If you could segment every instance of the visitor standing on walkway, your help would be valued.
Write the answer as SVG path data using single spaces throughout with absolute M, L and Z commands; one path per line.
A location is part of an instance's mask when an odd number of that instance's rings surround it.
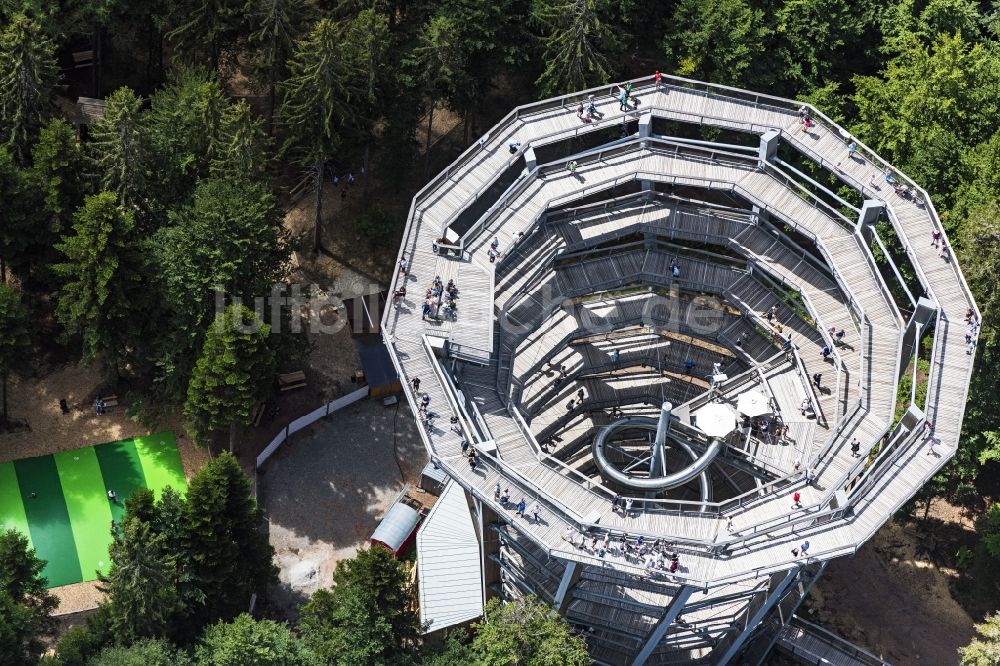
M 633 499 L 629 497 L 625 499 L 625 517 L 631 517 L 632 513 Z
M 820 388 L 821 386 L 822 373 L 814 373 L 812 377 L 814 385 L 817 387 L 815 388 Z
M 532 518 L 535 523 L 540 523 L 540 513 L 541 509 L 539 504 L 536 500 L 531 509 Z
M 852 457 L 861 457 L 860 450 L 860 442 L 856 437 L 852 439 L 850 448 Z
M 524 517 L 527 506 L 524 498 L 522 498 L 517 505 L 517 515 Z

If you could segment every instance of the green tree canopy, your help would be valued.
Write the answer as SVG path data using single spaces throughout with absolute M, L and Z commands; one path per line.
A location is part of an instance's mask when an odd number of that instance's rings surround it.
M 30 325 L 27 309 L 22 305 L 20 293 L 5 283 L 0 282 L 0 392 L 0 428 L 7 424 L 9 419 L 7 393 L 10 373 L 25 367 L 31 346 Z
M 108 364 L 117 374 L 134 352 L 139 336 L 136 323 L 141 318 L 146 295 L 133 213 L 119 205 L 117 196 L 109 191 L 86 197 L 83 207 L 77 211 L 73 225 L 73 235 L 66 237 L 55 247 L 66 256 L 66 261 L 53 265 L 52 270 L 65 281 L 58 295 L 56 314 L 69 335 L 81 335 L 84 361 L 91 361 L 100 354 L 106 354 Z
M 49 238 L 53 239 L 64 232 L 70 223 L 74 212 L 83 202 L 85 191 L 84 175 L 86 170 L 84 156 L 77 142 L 74 129 L 64 120 L 54 117 L 40 132 L 38 140 L 32 150 L 32 160 L 31 179 L 41 193 L 48 224 Z
M 160 229 L 149 242 L 151 256 L 156 268 L 156 278 L 163 305 L 169 314 L 170 328 L 158 336 L 156 356 L 164 388 L 169 395 L 186 395 L 189 378 L 208 329 L 215 317 L 216 293 L 220 289 L 227 298 L 253 304 L 254 298 L 270 295 L 273 285 L 286 278 L 291 251 L 289 235 L 282 225 L 275 198 L 261 183 L 243 179 L 210 178 L 200 182 L 195 191 L 193 202 L 172 212 L 169 226 Z
M 169 84 L 152 95 L 150 110 L 144 115 L 141 129 L 143 145 L 147 147 L 148 159 L 156 168 L 150 170 L 148 186 L 154 214 L 160 220 L 167 210 L 188 202 L 198 180 L 208 174 L 210 160 L 219 135 L 224 116 L 230 105 L 215 74 L 203 68 L 178 68 Z
M 305 640 L 326 663 L 355 666 L 405 663 L 412 653 L 419 628 L 419 619 L 412 607 L 413 591 L 406 568 L 385 549 L 376 547 L 359 551 L 355 559 L 339 561 L 333 575 L 334 586 L 329 589 L 319 589 L 301 609 L 300 629 Z
M 985 621 L 974 626 L 977 634 L 968 646 L 959 649 L 960 661 L 961 666 L 996 666 L 1000 661 L 1000 613 L 994 613 L 986 617 Z
M 274 353 L 267 342 L 272 328 L 258 319 L 254 312 L 241 305 L 231 305 L 218 315 L 207 333 L 202 351 L 190 380 L 184 411 L 191 431 L 197 440 L 207 444 L 213 432 L 228 427 L 230 432 L 230 452 L 234 448 L 237 425 L 250 425 L 256 404 L 266 395 L 274 370 Z
M 617 40 L 613 29 L 603 19 L 601 14 L 608 10 L 605 0 L 533 0 L 532 15 L 545 31 L 543 38 L 545 45 L 544 59 L 546 67 L 536 82 L 543 96 L 551 96 L 588 88 L 609 81 L 611 69 L 606 53 L 618 48 Z
M 160 639 L 142 639 L 126 647 L 116 646 L 106 648 L 90 660 L 88 666 L 192 666 L 193 661 L 184 651 L 179 649 L 166 640 Z
M 118 527 L 109 550 L 111 565 L 108 573 L 99 575 L 99 589 L 107 595 L 111 628 L 117 639 L 127 645 L 143 638 L 157 638 L 169 634 L 174 617 L 182 610 L 175 582 L 181 573 L 176 554 L 167 549 L 164 536 L 153 532 L 149 525 L 133 517 L 127 517 Z
M 17 14 L 0 34 L 0 140 L 20 163 L 26 163 L 37 132 L 49 112 L 49 102 L 57 77 L 54 45 L 37 22 L 23 14 Z
M 0 531 L 0 663 L 12 666 L 26 666 L 36 663 L 44 647 L 39 638 L 53 629 L 51 614 L 58 605 L 58 600 L 45 589 L 46 581 L 42 576 L 44 562 L 38 559 L 25 536 L 14 530 Z
M 37 239 L 35 228 L 38 218 L 38 196 L 27 171 L 20 168 L 6 148 L 0 146 L 0 199 L 3 203 L 3 218 L 0 224 L 0 280 L 6 279 L 8 267 L 22 270 L 30 260 L 33 245 Z
M 249 14 L 247 18 L 253 29 L 249 36 L 250 46 L 255 49 L 252 63 L 257 79 L 266 85 L 269 98 L 269 108 L 268 119 L 272 122 L 275 114 L 278 82 L 284 79 L 287 74 L 287 64 L 293 52 L 295 40 L 299 38 L 308 8 L 297 0 L 261 0 L 248 3 Z M 274 128 L 269 125 L 269 134 Z
M 300 639 L 293 635 L 286 625 L 270 620 L 256 620 L 244 612 L 229 623 L 217 623 L 206 628 L 196 650 L 197 666 L 319 666 L 324 663 Z
M 188 489 L 185 507 L 186 539 L 185 556 L 194 580 L 205 595 L 205 602 L 193 610 L 194 626 L 199 627 L 212 622 L 231 619 L 248 606 L 251 593 L 263 590 L 267 585 L 277 582 L 277 571 L 272 562 L 274 551 L 261 528 L 263 513 L 252 496 L 250 480 L 232 455 L 224 453 L 210 461 L 193 477 Z
M 770 31 L 762 9 L 756 8 L 745 0 L 680 0 L 675 9 L 663 44 L 668 56 L 675 64 L 679 75 L 718 83 L 740 86 L 761 85 L 772 76 L 761 71 L 761 56 L 766 50 Z M 774 67 L 768 67 L 766 72 L 773 72 Z
M 178 61 L 193 65 L 207 65 L 214 72 L 223 64 L 229 64 L 229 59 L 235 57 L 235 50 L 244 34 L 244 22 L 247 0 L 179 0 L 172 5 L 168 18 L 170 28 L 165 35 L 168 41 L 173 47 Z
M 958 35 L 941 35 L 929 46 L 912 36 L 899 43 L 900 53 L 892 59 L 880 77 L 864 76 L 854 78 L 857 89 L 854 100 L 858 108 L 859 122 L 854 128 L 858 136 L 939 198 L 948 207 L 952 202 L 952 192 L 961 175 L 962 155 L 992 135 L 1000 99 L 992 92 L 1000 87 L 1000 59 L 994 47 L 981 44 L 971 44 Z
M 114 193 L 122 203 L 134 212 L 142 214 L 149 210 L 147 162 L 148 156 L 143 144 L 142 121 L 142 100 L 128 87 L 121 87 L 108 97 L 106 110 L 102 118 L 90 127 L 91 139 L 88 143 L 88 151 L 102 189 Z
M 846 48 L 855 49 L 863 27 L 857 7 L 845 0 L 786 0 L 777 12 L 776 35 L 779 39 L 779 53 L 782 60 L 782 78 L 793 82 L 796 88 L 813 87 L 828 80 L 831 72 L 847 59 Z
M 501 666 L 512 663 L 535 664 L 557 664 L 561 666 L 584 666 L 591 663 L 584 640 L 572 634 L 565 619 L 554 613 L 550 607 L 534 598 L 529 598 L 504 604 L 495 599 L 489 600 L 484 613 L 484 619 L 476 624 L 473 648 L 478 658 L 478 662 L 484 666 Z
M 942 33 L 949 35 L 958 33 L 967 39 L 975 38 L 980 32 L 980 28 L 983 18 L 976 3 L 969 0 L 930 0 L 920 13 L 918 22 L 919 30 L 926 38 L 931 39 Z
M 210 177 L 231 180 L 249 179 L 256 181 L 264 178 L 270 157 L 269 150 L 270 142 L 262 128 L 263 120 L 254 114 L 245 100 L 241 100 L 228 107 L 222 117 L 212 152 L 210 167 Z
M 298 41 L 292 58 L 289 62 L 290 77 L 282 83 L 282 104 L 279 115 L 288 137 L 282 149 L 300 165 L 310 169 L 315 188 L 315 218 L 313 240 L 313 249 L 318 252 L 322 247 L 323 196 L 326 162 L 333 157 L 342 139 L 344 126 L 351 122 L 352 106 L 362 100 L 361 92 L 349 88 L 349 80 L 353 74 L 350 61 L 343 54 L 343 44 L 339 27 L 333 20 L 324 18 L 318 21 L 308 35 Z

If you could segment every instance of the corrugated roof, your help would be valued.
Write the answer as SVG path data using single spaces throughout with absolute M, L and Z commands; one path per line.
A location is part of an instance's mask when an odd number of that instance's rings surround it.
M 483 612 L 483 596 L 480 548 L 471 511 L 463 487 L 451 480 L 417 533 L 418 575 L 420 614 L 425 633 L 440 630 L 481 616 Z
M 389 547 L 396 554 L 410 535 L 419 520 L 419 513 L 409 506 L 397 501 L 385 515 L 371 537 L 371 541 L 377 541 Z

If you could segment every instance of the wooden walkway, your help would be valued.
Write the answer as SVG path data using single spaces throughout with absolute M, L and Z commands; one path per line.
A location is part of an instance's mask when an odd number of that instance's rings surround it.
M 428 348 L 426 336 L 449 337 L 457 353 L 492 364 L 482 369 L 483 394 L 475 399 L 501 458 L 471 470 L 461 453 L 461 437 L 438 420 L 423 433 L 429 451 L 461 484 L 518 524 L 518 530 L 551 556 L 635 571 L 640 568 L 620 558 L 603 559 L 569 546 L 561 538 L 567 527 L 670 536 L 684 549 L 682 568 L 672 580 L 702 585 L 753 578 L 788 568 L 796 560 L 791 550 L 810 538 L 810 557 L 825 559 L 853 552 L 955 452 L 973 358 L 965 353 L 963 320 L 966 307 L 974 306 L 956 265 L 939 258 L 927 239 L 939 224 L 932 210 L 868 187 L 883 170 L 876 158 L 849 161 L 838 128 L 817 126 L 808 134 L 798 125 L 793 106 L 767 105 L 682 85 L 636 88 L 644 111 L 656 116 L 756 133 L 777 129 L 783 141 L 830 169 L 843 162 L 837 176 L 869 197 L 882 198 L 930 297 L 940 306 L 927 398 L 928 421 L 934 421 L 940 458 L 915 445 L 901 447 L 862 486 L 845 486 L 860 470 L 846 449 L 851 438 L 858 437 L 866 452 L 880 441 L 894 410 L 899 341 L 904 322 L 850 223 L 804 197 L 779 171 L 737 156 L 640 142 L 579 156 L 575 173 L 558 165 L 526 171 L 465 236 L 461 258 L 436 255 L 430 249 L 441 238 L 455 238 L 448 225 L 507 169 L 523 165 L 521 153 L 511 157 L 506 144 L 515 139 L 526 148 L 605 128 L 622 120 L 610 98 L 598 98 L 598 106 L 607 113 L 604 122 L 583 126 L 572 110 L 548 104 L 520 110 L 491 131 L 482 148 L 474 147 L 417 195 L 402 249 L 410 263 L 407 302 L 386 314 L 384 330 L 403 382 L 419 377 L 432 411 L 444 418 L 459 411 L 438 363 Z M 627 518 L 611 510 L 609 492 L 540 453 L 524 425 L 496 389 L 507 369 L 497 364 L 495 308 L 545 280 L 560 292 L 549 262 L 573 243 L 586 245 L 615 229 L 614 215 L 574 237 L 570 232 L 532 239 L 545 212 L 586 196 L 613 195 L 615 185 L 634 180 L 681 184 L 737 193 L 772 218 L 815 240 L 834 271 L 834 281 L 766 236 L 763 228 L 735 222 L 742 230 L 731 238 L 767 277 L 759 280 L 745 276 L 728 286 L 727 293 L 752 312 L 783 284 L 801 292 L 819 332 L 795 328 L 803 368 L 816 373 L 816 348 L 829 327 L 843 328 L 848 336 L 836 355 L 843 384 L 818 398 L 829 423 L 838 429 L 824 445 L 825 456 L 815 464 L 816 483 L 807 487 L 802 510 L 791 509 L 790 493 L 805 486 L 793 479 L 752 500 L 715 513 L 655 511 Z M 421 296 L 435 276 L 456 282 L 461 292 L 456 322 L 420 318 Z M 491 501 L 496 483 L 543 504 L 544 519 L 536 524 L 514 518 L 512 510 Z M 852 518 L 815 523 L 828 507 L 809 502 L 844 490 L 855 493 Z M 577 321 L 565 316 L 545 337 L 572 335 Z M 623 271 L 620 256 L 593 270 L 601 277 Z M 501 276 L 494 286 L 496 265 L 486 255 L 491 241 L 499 245 Z M 600 318 L 617 309 L 618 302 L 587 306 Z M 723 529 L 726 514 L 733 517 L 735 533 Z M 592 280 L 588 270 L 568 283 Z M 525 270 L 506 270 L 507 261 Z M 406 391 L 414 410 L 417 397 Z M 775 288 L 756 289 L 771 280 Z

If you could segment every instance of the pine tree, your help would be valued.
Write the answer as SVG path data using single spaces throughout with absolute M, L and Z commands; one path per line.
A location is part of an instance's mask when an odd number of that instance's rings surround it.
M 6 279 L 8 267 L 22 267 L 29 262 L 30 249 L 37 239 L 37 234 L 34 228 L 38 218 L 39 202 L 36 189 L 25 171 L 18 166 L 7 149 L 0 145 L 0 200 L 3 212 L 0 221 L 0 282 Z
M 270 157 L 268 150 L 270 143 L 262 128 L 263 120 L 254 114 L 245 100 L 239 100 L 228 108 L 222 116 L 216 140 L 213 145 L 210 172 L 211 177 L 232 180 L 246 179 L 257 181 L 263 179 Z
M 213 432 L 228 427 L 230 432 L 229 443 L 230 452 L 234 449 L 238 425 L 249 425 L 255 406 L 266 393 L 274 370 L 274 354 L 268 343 L 271 327 L 259 320 L 253 312 L 241 305 L 231 305 L 218 315 L 207 333 L 202 351 L 189 383 L 184 412 L 195 439 L 206 444 Z
M 350 64 L 344 57 L 342 40 L 337 26 L 331 19 L 322 19 L 316 23 L 311 32 L 296 44 L 294 55 L 289 62 L 290 76 L 283 84 L 280 117 L 289 137 L 282 149 L 293 155 L 299 164 L 310 169 L 315 187 L 315 220 L 313 250 L 318 253 L 322 248 L 323 195 L 326 162 L 333 157 L 342 139 L 342 130 L 352 113 L 352 106 L 362 98 L 349 88 Z
M 158 638 L 167 634 L 175 614 L 181 611 L 176 584 L 180 572 L 176 554 L 169 551 L 165 544 L 165 537 L 154 533 L 149 525 L 133 517 L 127 517 L 120 526 L 109 549 L 111 564 L 108 573 L 99 575 L 99 589 L 107 595 L 112 630 L 118 641 L 129 644 L 143 638 Z
M 419 619 L 412 606 L 413 591 L 406 568 L 383 547 L 360 550 L 354 559 L 339 561 L 333 575 L 333 587 L 317 591 L 301 610 L 300 630 L 308 644 L 330 664 L 406 664 L 407 656 L 419 634 Z
M 277 571 L 272 562 L 274 552 L 262 527 L 263 513 L 251 495 L 251 483 L 234 456 L 224 452 L 207 463 L 193 478 L 188 489 L 185 506 L 186 558 L 194 582 L 205 595 L 205 603 L 194 608 L 194 626 L 199 627 L 212 622 L 231 619 L 248 606 L 251 594 L 277 581 Z
M 149 209 L 146 193 L 146 157 L 142 141 L 142 133 L 140 127 L 142 102 L 130 88 L 121 87 L 109 96 L 104 116 L 90 128 L 91 139 L 88 144 L 90 158 L 93 162 L 102 189 L 115 194 L 120 202 L 134 212 L 141 214 Z
M 248 4 L 250 11 L 248 18 L 253 27 L 249 40 L 252 46 L 257 47 L 253 63 L 258 73 L 256 77 L 266 83 L 269 97 L 268 126 L 268 135 L 273 134 L 273 125 L 276 106 L 278 82 L 284 79 L 287 73 L 287 64 L 293 52 L 295 41 L 299 35 L 306 10 L 302 3 L 297 0 L 258 0 Z
M 26 537 L 15 530 L 0 532 L 0 663 L 11 666 L 28 666 L 36 663 L 44 647 L 39 638 L 53 629 L 51 614 L 58 605 L 58 600 L 45 589 L 46 581 L 41 574 L 45 563 L 37 558 Z
M 534 17 L 547 31 L 544 59 L 546 67 L 536 83 L 544 96 L 556 95 L 584 89 L 609 80 L 609 62 L 604 52 L 617 46 L 613 29 L 603 21 L 601 14 L 605 9 L 605 0 L 535 0 L 532 13 Z
M 55 118 L 41 129 L 38 141 L 32 149 L 31 179 L 42 195 L 50 233 L 57 236 L 63 233 L 70 224 L 73 212 L 82 204 L 85 190 L 83 178 L 85 167 L 83 155 L 77 143 L 74 129 L 64 120 Z
M 23 14 L 17 14 L 0 35 L 0 138 L 20 164 L 26 164 L 37 132 L 47 114 L 52 91 L 57 79 L 57 74 L 54 45 L 38 23 Z
M 57 297 L 56 315 L 68 334 L 82 336 L 84 362 L 91 362 L 100 354 L 106 354 L 108 364 L 117 377 L 134 350 L 138 337 L 135 321 L 142 317 L 145 294 L 140 256 L 138 252 L 134 214 L 120 206 L 117 197 L 110 191 L 86 197 L 83 207 L 77 211 L 73 226 L 74 234 L 66 237 L 55 247 L 66 256 L 67 261 L 52 266 L 53 271 L 65 281 Z
M 2 394 L 0 398 L 0 429 L 9 422 L 7 391 L 11 371 L 21 368 L 30 349 L 29 321 L 27 311 L 21 304 L 20 294 L 5 283 L 0 282 L 0 390 Z

